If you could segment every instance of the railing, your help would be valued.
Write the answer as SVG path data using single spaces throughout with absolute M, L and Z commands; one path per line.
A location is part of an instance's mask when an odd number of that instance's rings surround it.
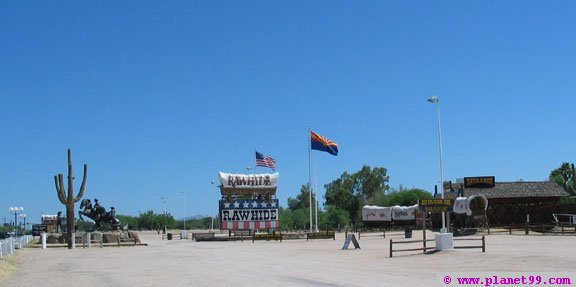
M 307 233 L 307 238 L 306 236 L 307 241 L 311 239 L 331 239 L 335 240 L 335 231 L 321 231 L 317 232 Z
M 0 259 L 2 259 L 14 253 L 17 249 L 21 249 L 25 247 L 33 238 L 32 236 L 28 235 L 24 236 L 23 236 L 16 238 L 11 237 L 11 238 L 0 240 Z
M 560 224 L 524 224 L 506 225 L 500 226 L 496 228 L 492 227 L 488 229 L 488 234 L 498 234 L 496 233 L 513 235 L 514 234 L 521 234 L 528 235 L 532 232 L 537 233 L 542 235 L 551 234 L 559 234 L 563 235 L 568 234 L 576 234 L 576 225 L 559 223 Z
M 166 234 L 162 234 L 162 240 L 168 240 L 179 239 L 177 240 L 183 239 L 180 233 L 164 233 Z
M 431 249 L 435 249 L 435 247 L 426 246 L 427 241 L 428 242 L 435 241 L 435 239 L 419 240 L 399 241 L 393 241 L 391 238 L 390 242 L 390 246 L 389 253 L 391 259 L 393 256 L 393 252 L 417 251 L 422 251 L 424 254 L 427 250 Z M 394 250 L 393 247 L 394 244 L 408 244 L 411 243 L 422 243 L 422 247 L 414 248 L 398 249 Z
M 421 251 L 424 253 L 430 249 L 435 249 L 435 247 L 431 247 L 426 245 L 426 243 L 431 241 L 435 241 L 435 239 L 421 240 L 397 241 L 393 241 L 391 238 L 390 243 L 390 247 L 389 254 L 391 258 L 394 252 L 417 251 Z M 464 245 L 458 246 L 454 245 L 453 248 L 456 249 L 482 249 L 482 252 L 485 252 L 485 236 L 479 237 L 471 238 L 454 238 L 453 241 L 481 241 L 481 245 Z M 422 243 L 422 247 L 414 248 L 398 249 L 394 250 L 393 248 L 394 244 L 408 244 L 411 243 Z
M 272 240 L 277 241 L 278 239 L 281 243 L 282 241 L 282 235 L 284 235 L 280 232 L 278 233 L 275 232 L 271 233 L 265 233 L 261 234 L 253 233 L 252 237 L 252 241 L 254 244 L 255 240 L 264 240 L 268 241 Z
M 358 234 L 358 239 L 359 241 L 361 237 L 379 237 L 386 238 L 386 232 L 383 228 L 381 231 L 359 231 Z
M 481 241 L 481 245 L 470 246 L 468 245 L 458 246 L 454 246 L 454 249 L 472 249 L 481 248 L 483 253 L 484 251 L 485 253 L 485 237 L 484 235 L 480 238 L 455 238 L 452 240 L 457 241 Z

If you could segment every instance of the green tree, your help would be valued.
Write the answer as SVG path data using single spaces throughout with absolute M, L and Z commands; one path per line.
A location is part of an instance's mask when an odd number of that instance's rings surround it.
M 296 229 L 301 229 L 305 230 L 310 228 L 309 219 L 309 213 L 310 209 L 308 208 L 302 208 L 304 209 L 299 209 L 295 211 L 293 211 L 293 223 Z
M 125 215 L 116 215 L 116 217 L 120 222 L 122 226 L 127 226 L 129 230 L 130 229 L 139 229 L 138 222 L 138 217 L 131 216 Z
M 371 200 L 376 197 L 384 195 L 386 190 L 390 188 L 387 184 L 389 180 L 389 176 L 387 176 L 387 169 L 380 167 L 376 167 L 372 169 L 368 166 L 363 166 L 361 170 L 354 174 L 355 180 L 354 178 L 355 186 L 354 184 L 355 193 L 361 196 L 362 200 L 366 202 Z
M 325 199 L 325 205 L 331 205 L 338 209 L 347 211 L 351 220 L 356 221 L 360 220 L 360 212 L 362 205 L 372 202 L 377 199 L 384 197 L 385 191 L 389 189 L 388 183 L 389 179 L 386 168 L 377 167 L 373 169 L 368 166 L 363 166 L 361 170 L 352 174 L 345 172 L 337 179 L 325 185 L 326 190 Z
M 282 207 L 279 207 L 279 219 L 280 225 L 283 230 L 290 230 L 294 229 L 294 224 L 293 211 L 289 209 L 286 209 Z
M 176 221 L 172 215 L 168 213 L 169 214 L 156 214 L 151 210 L 141 214 L 138 218 L 138 224 L 139 228 L 143 229 L 152 230 L 156 230 L 159 234 L 164 228 L 171 229 L 176 227 Z
M 154 219 L 155 215 L 153 211 L 151 210 L 150 210 L 140 214 L 138 218 L 138 225 L 140 229 L 151 230 L 155 229 L 154 228 Z
M 350 218 L 348 212 L 342 209 L 337 208 L 331 205 L 327 206 L 327 210 L 319 215 L 319 227 L 323 227 L 323 228 L 335 230 L 336 229 L 340 229 L 347 225 L 350 221 Z
M 415 188 L 409 189 L 404 189 L 403 187 L 399 187 L 401 188 L 397 191 L 390 192 L 384 199 L 384 202 L 382 202 L 382 206 L 392 206 L 396 205 L 405 206 L 411 206 L 418 203 L 419 199 L 431 199 L 433 198 L 432 194 L 424 190 Z
M 168 229 L 174 229 L 176 225 L 176 221 L 173 216 L 169 213 L 165 213 L 167 214 L 162 214 L 156 215 L 154 222 L 154 229 L 158 231 L 159 231 L 165 228 Z
M 288 208 L 293 211 L 300 209 L 307 208 L 309 208 L 310 198 L 310 189 L 308 184 L 301 186 L 300 193 L 296 198 L 288 198 Z M 315 196 L 313 193 L 312 198 L 312 202 L 315 202 Z
M 576 171 L 573 163 L 564 162 L 560 167 L 554 170 L 550 174 L 549 179 L 555 182 L 563 188 L 567 192 L 572 196 L 576 195 Z

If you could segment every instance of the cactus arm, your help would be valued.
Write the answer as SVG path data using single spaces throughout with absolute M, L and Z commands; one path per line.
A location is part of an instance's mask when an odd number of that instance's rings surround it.
M 60 182 L 59 181 L 59 177 L 63 176 L 60 174 L 54 176 L 55 183 L 57 194 L 59 199 L 62 204 L 66 204 L 66 198 L 62 189 L 62 186 Z
M 79 193 L 78 194 L 75 199 L 75 202 L 77 202 L 81 200 L 82 199 L 85 188 L 87 177 L 87 164 L 84 164 L 84 169 L 83 178 Z

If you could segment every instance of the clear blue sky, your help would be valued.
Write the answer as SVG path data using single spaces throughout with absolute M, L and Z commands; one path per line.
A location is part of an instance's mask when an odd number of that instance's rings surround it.
M 448 181 L 467 176 L 494 175 L 497 181 L 537 181 L 547 179 L 549 172 L 565 161 L 576 162 L 574 113 L 576 104 L 576 4 L 572 1 L 163 1 L 1 1 L 0 6 L 0 176 L 1 182 L 0 213 L 10 221 L 9 206 L 23 206 L 31 222 L 38 222 L 41 213 L 53 214 L 64 209 L 56 197 L 53 175 L 67 172 L 66 149 L 72 149 L 78 191 L 84 162 L 90 169 L 84 198 L 98 198 L 105 207 L 115 206 L 119 214 L 136 215 L 147 210 L 163 211 L 162 197 L 166 197 L 166 209 L 178 218 L 187 215 L 210 214 L 217 198 L 210 182 L 216 180 L 218 171 L 244 173 L 254 162 L 254 149 L 277 159 L 280 178 L 278 197 L 283 207 L 308 179 L 308 127 L 338 143 L 340 154 L 316 153 L 319 188 L 346 172 L 355 172 L 365 165 L 387 167 L 391 185 L 422 188 L 431 192 L 439 179 L 436 109 L 426 99 L 436 94 L 441 100 L 445 177 Z M 269 172 L 261 167 L 255 172 Z

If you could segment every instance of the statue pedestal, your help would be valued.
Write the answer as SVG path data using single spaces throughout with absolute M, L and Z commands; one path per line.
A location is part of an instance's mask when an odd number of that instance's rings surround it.
M 452 250 L 454 249 L 453 242 L 453 234 L 451 233 L 437 233 L 435 237 L 436 246 L 435 250 L 439 251 L 446 250 Z

